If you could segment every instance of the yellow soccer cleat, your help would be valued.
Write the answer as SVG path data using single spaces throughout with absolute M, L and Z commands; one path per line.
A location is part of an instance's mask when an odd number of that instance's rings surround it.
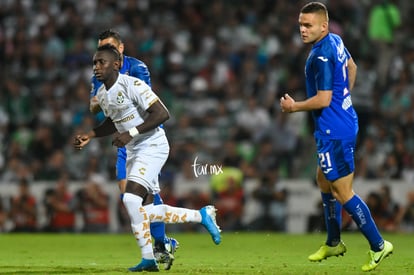
M 389 255 L 393 253 L 393 244 L 387 241 L 384 241 L 384 247 L 381 251 L 377 252 L 370 250 L 368 253 L 369 256 L 368 263 L 362 266 L 362 271 L 371 271 L 375 269 L 381 262 L 384 258 L 388 257 Z
M 333 247 L 325 244 L 320 247 L 318 251 L 308 257 L 309 260 L 313 262 L 319 262 L 332 256 L 337 256 L 337 258 L 340 254 L 342 257 L 347 250 L 345 245 L 342 240 L 341 242 L 337 245 Z

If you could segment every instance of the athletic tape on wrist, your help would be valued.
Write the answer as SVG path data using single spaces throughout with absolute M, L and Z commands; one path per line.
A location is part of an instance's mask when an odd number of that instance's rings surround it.
M 128 130 L 128 131 L 131 137 L 134 137 L 139 134 L 139 132 L 136 127 L 134 127 Z

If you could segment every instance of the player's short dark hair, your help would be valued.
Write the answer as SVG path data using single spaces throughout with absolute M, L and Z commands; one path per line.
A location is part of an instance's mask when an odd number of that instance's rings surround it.
M 109 52 L 114 56 L 115 60 L 119 60 L 118 61 L 122 60 L 120 52 L 117 49 L 117 48 L 110 44 L 105 44 L 101 46 L 100 45 L 97 49 L 97 52 L 101 51 L 105 51 Z
M 309 13 L 319 13 L 326 16 L 327 20 L 329 18 L 328 16 L 328 12 L 327 8 L 323 3 L 319 2 L 310 2 L 308 3 L 302 7 L 301 12 L 302 13 L 306 14 Z
M 122 43 L 122 40 L 120 34 L 116 31 L 112 29 L 108 29 L 100 33 L 98 37 L 99 40 L 103 40 L 109 38 L 113 38 L 119 42 L 120 43 Z

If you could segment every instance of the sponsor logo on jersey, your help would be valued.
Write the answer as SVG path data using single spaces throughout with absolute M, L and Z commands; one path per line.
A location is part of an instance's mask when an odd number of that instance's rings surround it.
M 128 116 L 124 118 L 123 118 L 120 120 L 114 121 L 114 123 L 123 123 L 131 120 L 134 119 L 135 115 L 134 117 L 134 114 L 132 114 Z

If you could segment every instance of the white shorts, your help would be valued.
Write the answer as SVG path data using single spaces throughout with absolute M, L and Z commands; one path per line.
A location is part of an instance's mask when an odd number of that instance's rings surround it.
M 133 149 L 127 151 L 127 165 L 126 163 L 127 180 L 135 182 L 145 187 L 149 193 L 155 194 L 160 192 L 159 181 L 159 174 L 169 155 L 169 146 L 168 141 L 165 135 L 159 135 L 156 137 L 147 139 L 135 145 Z

